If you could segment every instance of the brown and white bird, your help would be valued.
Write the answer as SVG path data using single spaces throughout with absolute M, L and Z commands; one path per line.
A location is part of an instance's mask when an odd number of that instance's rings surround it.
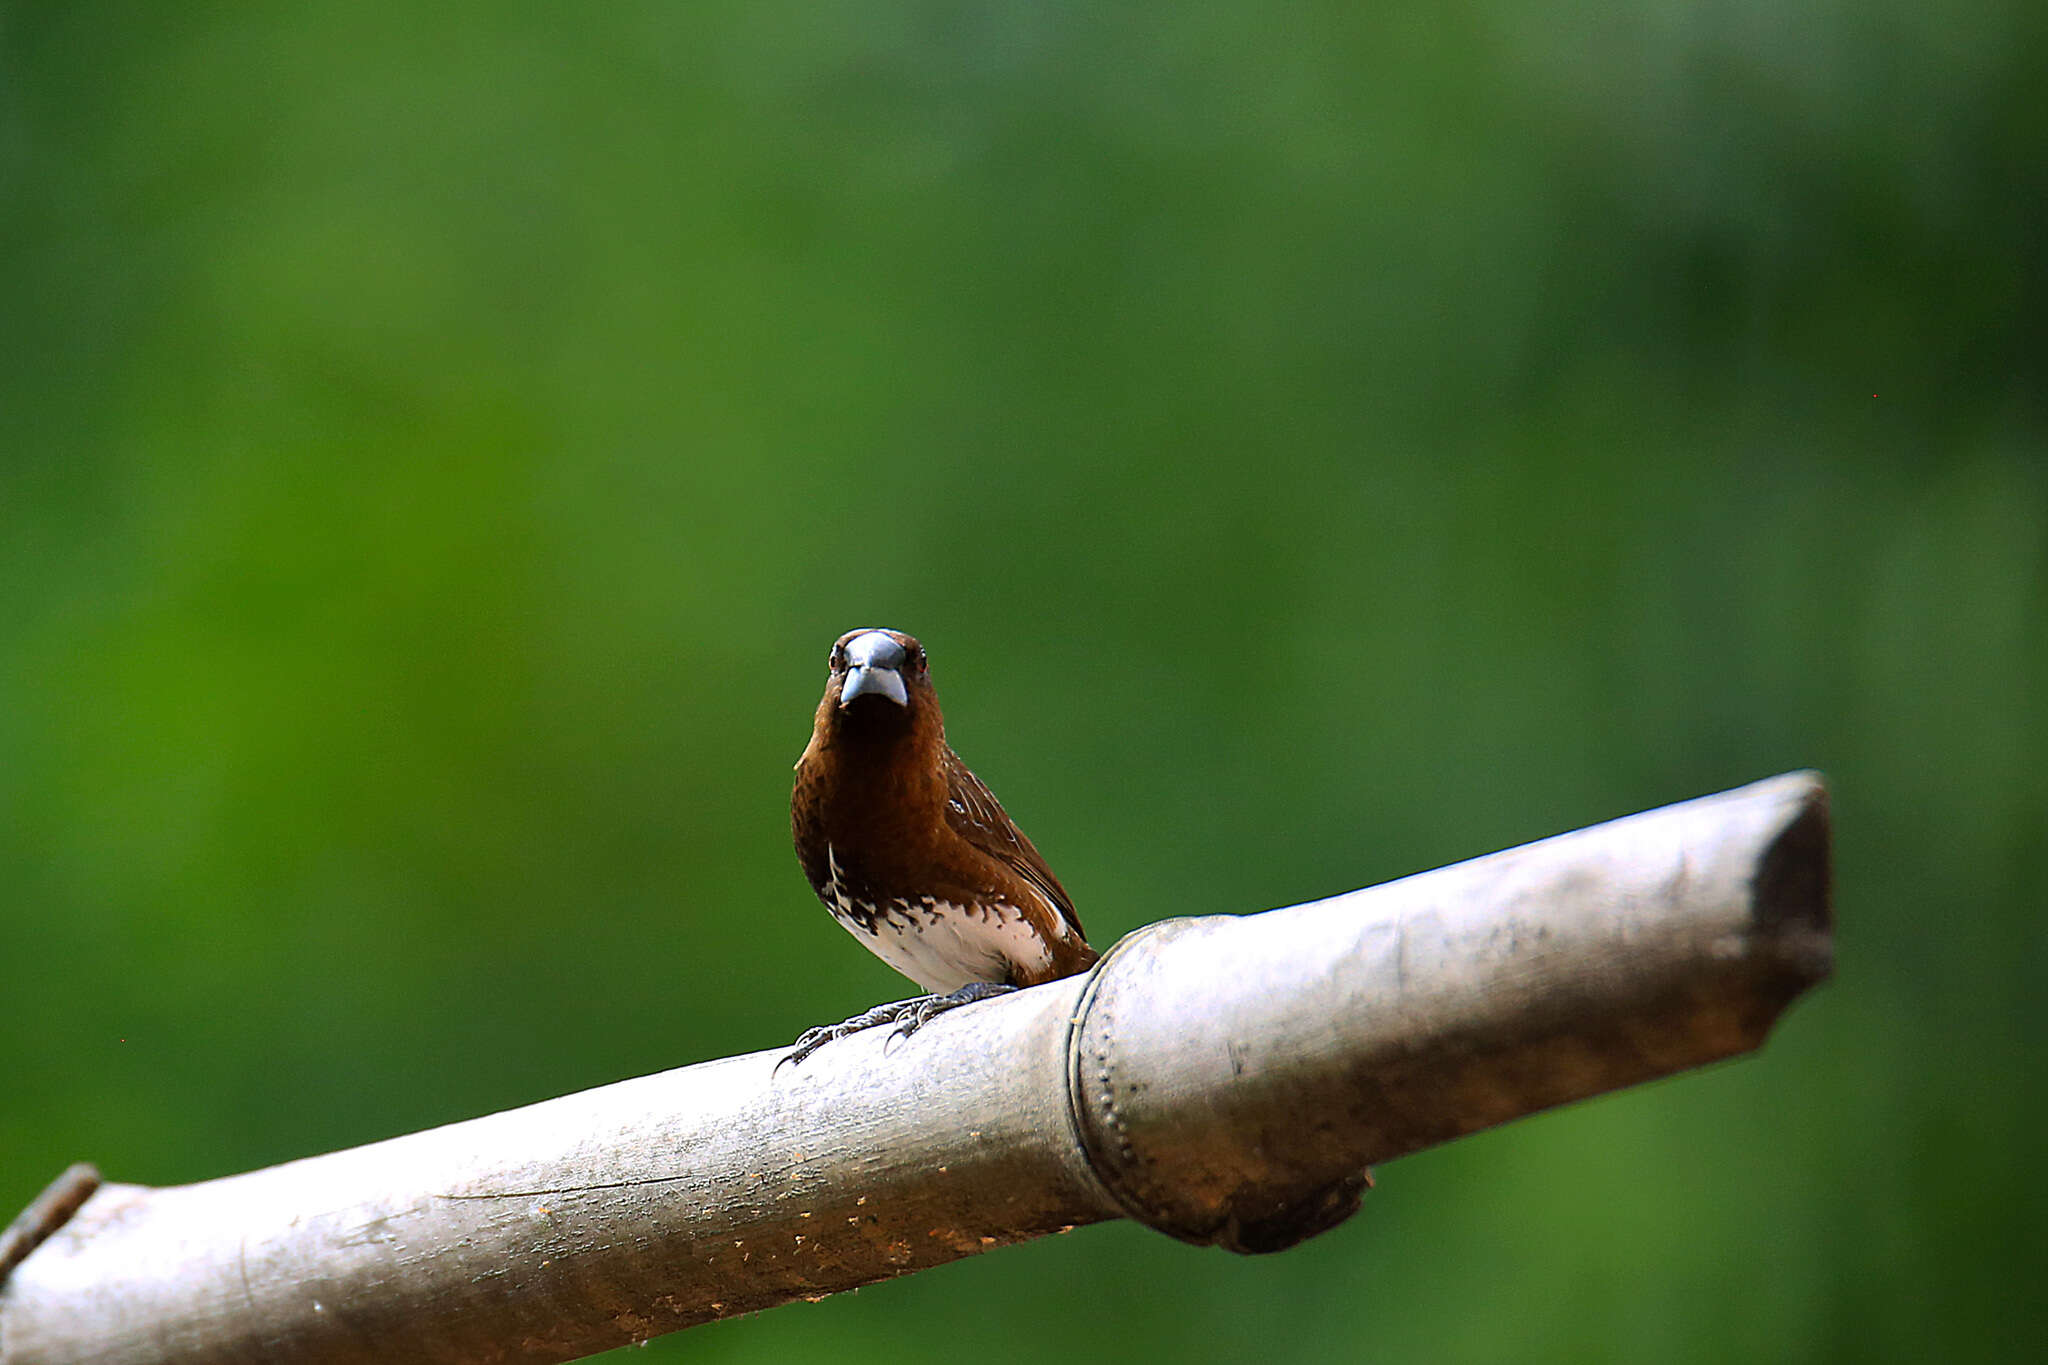
M 989 996 L 1083 972 L 1097 960 L 1067 894 L 1034 846 L 948 744 L 924 649 L 914 637 L 891 629 L 851 630 L 834 643 L 810 742 L 798 763 L 792 798 L 792 828 L 797 855 L 812 888 L 836 919 L 867 948 L 932 995 L 876 1007 L 844 1023 L 806 1031 L 787 1060 L 800 1061 L 824 1042 L 886 1022 L 908 1034 L 942 1011 Z

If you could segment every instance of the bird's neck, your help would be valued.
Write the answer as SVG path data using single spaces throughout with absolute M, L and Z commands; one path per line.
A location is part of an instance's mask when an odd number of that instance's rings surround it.
M 827 825 L 844 834 L 879 820 L 916 823 L 941 820 L 946 794 L 944 729 L 935 717 L 908 715 L 893 711 L 863 715 L 845 711 L 824 718 L 804 759 L 823 780 L 817 793 L 826 808 L 820 811 Z

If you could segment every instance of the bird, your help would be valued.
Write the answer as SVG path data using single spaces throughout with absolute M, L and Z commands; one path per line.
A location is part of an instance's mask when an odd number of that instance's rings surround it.
M 949 745 L 924 646 L 906 632 L 862 627 L 839 636 L 828 655 L 828 677 L 808 745 L 796 765 L 791 802 L 792 835 L 799 863 L 817 898 L 858 941 L 929 994 L 875 1007 L 841 1023 L 807 1030 L 783 1062 L 799 1062 L 825 1043 L 883 1023 L 906 1035 L 957 1006 L 1087 971 L 1097 960 L 1068 894 L 1029 838 Z

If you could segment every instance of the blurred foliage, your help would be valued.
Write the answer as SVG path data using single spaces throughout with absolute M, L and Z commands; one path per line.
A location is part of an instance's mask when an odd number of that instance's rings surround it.
M 2032 1358 L 2048 1257 L 2025 1204 L 2042 1146 L 2048 965 L 2048 406 L 2048 10 L 2037 4 L 1460 4 L 1411 14 L 1338 5 L 754 4 L 5 6 L 0 31 L 0 1200 L 10 1212 L 73 1158 L 148 1184 L 196 1181 L 778 1041 L 902 989 L 811 901 L 787 848 L 785 796 L 833 635 L 854 624 L 898 624 L 929 642 L 955 741 L 1058 866 L 1100 943 L 1154 918 L 1299 901 L 1806 764 L 1836 784 L 1839 974 L 1756 1059 L 1521 1123 L 1387 1168 L 1363 1218 L 1293 1254 L 1249 1263 L 1113 1225 L 657 1343 L 636 1360 L 878 1360 L 1888 1360 Z

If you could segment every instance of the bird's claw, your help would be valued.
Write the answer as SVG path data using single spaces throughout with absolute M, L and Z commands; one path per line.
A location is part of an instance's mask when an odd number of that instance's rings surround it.
M 790 1052 L 777 1063 L 778 1068 L 784 1064 L 797 1065 L 825 1044 L 880 1025 L 897 1022 L 902 1014 L 929 997 L 917 997 L 912 999 L 877 1005 L 838 1024 L 817 1026 L 807 1030 L 796 1039 Z
M 910 1036 L 940 1015 L 963 1005 L 1013 991 L 1015 986 L 983 982 L 972 982 L 947 995 L 927 995 L 875 1006 L 838 1024 L 813 1027 L 807 1030 L 793 1043 L 791 1051 L 777 1063 L 777 1070 L 784 1064 L 797 1065 L 827 1043 L 885 1024 L 894 1024 L 890 1039 Z
M 947 995 L 931 995 L 900 1003 L 905 1007 L 895 1021 L 892 1037 L 908 1037 L 938 1016 L 966 1004 L 1014 991 L 1014 986 L 984 982 L 972 982 Z

